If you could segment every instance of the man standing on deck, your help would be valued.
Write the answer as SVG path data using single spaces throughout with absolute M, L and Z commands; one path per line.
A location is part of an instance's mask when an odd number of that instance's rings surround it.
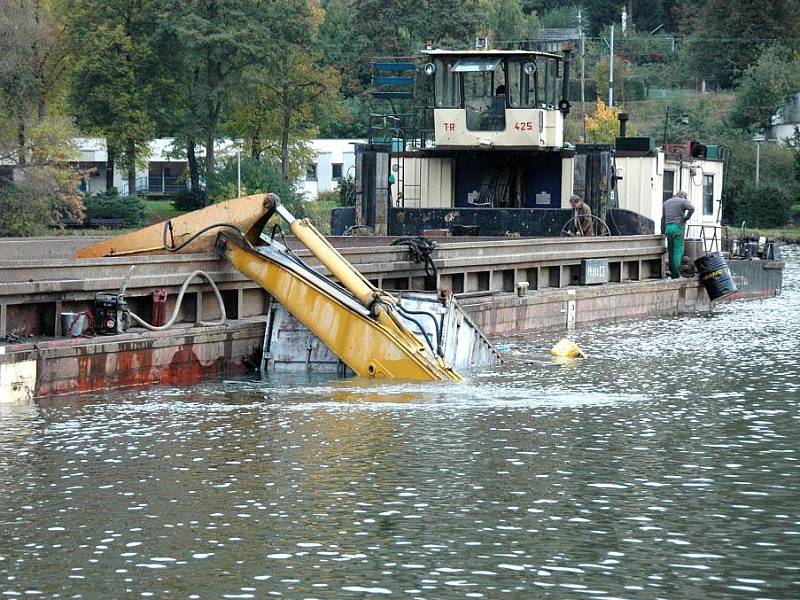
M 694 208 L 687 198 L 687 194 L 683 191 L 679 191 L 663 204 L 663 230 L 667 237 L 669 265 L 670 274 L 672 278 L 679 278 L 684 250 L 684 232 L 686 224 L 694 212 Z
M 573 218 L 570 227 L 570 234 L 578 236 L 594 236 L 593 228 L 591 208 L 584 202 L 580 196 L 574 195 L 569 198 L 570 205 L 573 209 Z

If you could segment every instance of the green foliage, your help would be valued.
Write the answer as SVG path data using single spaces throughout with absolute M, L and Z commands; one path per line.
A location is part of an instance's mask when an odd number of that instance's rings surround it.
M 541 24 L 535 13 L 525 14 L 519 0 L 504 0 L 500 2 L 490 3 L 490 9 L 487 14 L 488 20 L 488 34 L 497 46 L 512 47 L 517 40 L 532 38 L 541 27 Z
M 339 183 L 338 193 L 339 195 L 339 204 L 342 206 L 355 206 L 356 190 L 355 181 L 353 176 L 342 177 Z
M 176 210 L 183 211 L 189 211 L 199 209 L 208 204 L 207 198 L 205 190 L 187 189 L 189 190 L 183 190 L 175 194 L 171 197 L 172 205 Z
M 60 218 L 83 218 L 83 205 L 78 195 L 70 192 L 69 187 L 75 182 L 71 179 L 64 180 L 62 171 L 49 167 L 35 167 L 31 166 L 25 169 L 25 178 L 16 183 L 6 183 L 0 190 L 0 236 L 26 236 L 43 235 L 50 227 L 57 226 Z
M 578 23 L 577 19 L 578 7 L 573 5 L 563 5 L 547 10 L 541 14 L 540 18 L 542 27 L 547 28 L 572 28 L 577 27 Z
M 747 184 L 736 197 L 735 204 L 735 223 L 739 224 L 744 220 L 748 227 L 781 227 L 790 221 L 792 214 L 791 206 L 795 199 L 786 188 L 775 182 L 765 182 L 758 186 L 753 183 Z
M 775 113 L 786 96 L 800 89 L 800 61 L 796 60 L 785 46 L 771 46 L 762 53 L 756 62 L 746 69 L 739 85 L 736 89 L 736 100 L 731 116 L 731 121 L 734 126 L 746 129 L 755 126 L 769 126 L 771 116 Z
M 798 5 L 797 0 L 762 0 L 755 2 L 744 0 L 707 0 L 692 23 L 695 39 L 687 46 L 690 53 L 690 66 L 697 77 L 716 81 L 724 88 L 733 86 L 749 66 L 754 63 L 768 40 L 780 40 L 781 44 L 790 49 L 797 49 L 800 38 L 800 21 L 797 17 Z
M 340 195 L 339 190 L 334 189 L 318 192 L 316 199 L 312 202 L 334 206 L 338 206 L 340 202 Z
M 109 190 L 86 196 L 84 200 L 87 216 L 91 219 L 123 219 L 127 227 L 136 227 L 143 223 L 146 211 L 144 202 L 136 196 L 119 196 L 115 187 Z
M 46 233 L 48 227 L 55 224 L 52 215 L 52 199 L 42 195 L 29 195 L 19 187 L 12 184 L 0 189 L 0 236 L 16 237 L 42 235 Z
M 318 132 L 315 122 L 316 114 L 335 107 L 335 97 L 339 89 L 339 80 L 337 68 L 321 66 L 321 55 L 313 50 L 304 49 L 297 45 L 289 45 L 284 53 L 270 62 L 266 70 L 251 73 L 252 79 L 247 93 L 239 96 L 234 103 L 228 128 L 235 135 L 248 140 L 252 156 L 259 159 L 262 153 L 279 160 L 284 177 L 289 181 L 299 176 L 306 157 L 302 156 L 306 140 L 313 138 Z
M 371 112 L 376 112 L 368 98 L 364 96 L 358 96 L 350 98 L 340 96 L 331 110 L 319 112 L 316 118 L 320 131 L 320 136 L 324 138 L 366 138 L 369 127 L 369 116 Z
M 158 72 L 159 59 L 151 43 L 152 17 L 157 1 L 153 0 L 131 3 L 124 0 L 76 0 L 66 15 L 67 30 L 71 39 L 74 62 L 73 77 L 70 99 L 78 124 L 86 131 L 95 131 L 105 136 L 110 154 L 119 160 L 130 176 L 147 151 L 147 143 L 155 134 L 153 113 L 157 102 L 162 101 L 152 86 Z
M 619 101 L 623 101 L 623 96 L 627 83 L 633 72 L 631 64 L 619 57 L 615 55 L 614 66 L 614 98 Z M 598 97 L 604 100 L 608 100 L 609 80 L 609 68 L 610 62 L 608 56 L 604 56 L 597 64 L 595 68 L 595 81 Z
M 273 193 L 278 195 L 285 206 L 302 216 L 302 199 L 282 176 L 280 169 L 275 162 L 266 159 L 242 158 L 241 163 L 241 195 L 249 195 L 259 193 Z M 235 157 L 225 161 L 210 179 L 208 188 L 211 199 L 215 202 L 237 197 L 237 161 Z

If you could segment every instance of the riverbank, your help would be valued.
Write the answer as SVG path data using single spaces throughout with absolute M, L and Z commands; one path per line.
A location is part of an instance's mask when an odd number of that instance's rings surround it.
M 763 228 L 747 229 L 747 234 L 753 236 L 765 236 L 771 241 L 777 242 L 781 244 L 792 245 L 800 245 L 800 228 L 796 227 L 784 227 L 782 228 Z M 732 238 L 739 236 L 742 229 L 727 227 L 726 232 L 727 237 Z

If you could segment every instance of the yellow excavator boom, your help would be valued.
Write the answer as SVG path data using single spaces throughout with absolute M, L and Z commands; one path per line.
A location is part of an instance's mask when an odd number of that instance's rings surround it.
M 401 315 L 403 308 L 396 298 L 373 285 L 339 253 L 307 219 L 295 219 L 273 193 L 236 199 L 82 249 L 76 255 L 82 258 L 174 251 L 205 252 L 212 247 L 241 273 L 257 283 L 301 322 L 359 376 L 433 381 L 438 380 L 460 381 L 462 377 L 445 362 L 440 340 L 431 340 L 423 330 L 420 337 L 412 332 Z M 262 235 L 265 224 L 276 213 L 288 224 L 291 231 L 338 280 L 339 284 L 313 270 L 283 245 Z M 212 238 L 211 229 L 224 228 Z

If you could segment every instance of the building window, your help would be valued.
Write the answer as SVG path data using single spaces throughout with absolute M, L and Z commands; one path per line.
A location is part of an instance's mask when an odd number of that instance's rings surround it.
M 665 202 L 674 195 L 674 189 L 675 171 L 665 170 L 663 177 L 663 202 Z
M 342 163 L 332 163 L 332 173 L 331 178 L 335 181 L 340 181 L 342 177 Z
M 703 215 L 713 215 L 713 208 L 714 201 L 713 197 L 714 181 L 714 175 L 703 175 Z
M 306 177 L 306 181 L 317 181 L 317 164 L 311 164 L 307 166 Z

